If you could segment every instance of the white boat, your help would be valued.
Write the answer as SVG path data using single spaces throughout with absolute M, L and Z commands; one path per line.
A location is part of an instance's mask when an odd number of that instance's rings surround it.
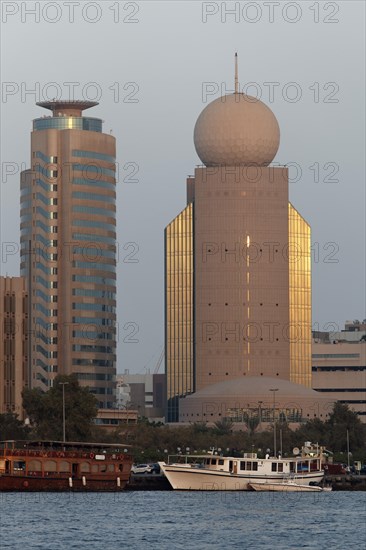
M 298 455 L 290 457 L 271 457 L 267 454 L 265 458 L 258 458 L 257 453 L 244 453 L 242 457 L 225 457 L 213 451 L 209 454 L 200 456 L 194 455 L 181 455 L 177 461 L 172 463 L 159 462 L 160 467 L 170 483 L 173 489 L 182 490 L 215 491 L 244 491 L 251 490 L 249 485 L 255 482 L 268 483 L 272 484 L 282 482 L 287 477 L 296 477 L 296 486 L 307 486 L 320 483 L 325 475 L 322 466 L 322 449 L 312 447 L 308 442 L 301 452 L 296 448 Z
M 331 488 L 311 485 L 302 485 L 291 479 L 280 482 L 257 481 L 249 483 L 249 488 L 255 491 L 287 492 L 321 492 L 331 490 Z

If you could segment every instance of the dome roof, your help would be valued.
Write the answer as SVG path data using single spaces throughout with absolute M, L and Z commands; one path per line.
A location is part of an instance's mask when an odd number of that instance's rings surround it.
M 266 166 L 270 164 L 275 156 L 279 147 L 280 139 L 280 130 L 276 117 L 264 103 L 253 97 L 239 92 L 216 99 L 206 106 L 197 119 L 194 131 L 194 142 L 197 153 L 203 163 L 207 166 L 223 165 L 228 166 L 243 165 Z
M 300 398 L 315 398 L 319 399 L 319 393 L 316 391 L 299 384 L 294 383 L 287 380 L 277 378 L 267 377 L 245 376 L 247 377 L 238 378 L 225 381 L 207 386 L 198 391 L 193 394 L 187 395 L 184 399 L 201 398 L 207 398 L 236 396 L 239 397 L 257 395 L 270 395 L 270 388 L 278 388 L 278 398 L 288 396 L 296 396 Z

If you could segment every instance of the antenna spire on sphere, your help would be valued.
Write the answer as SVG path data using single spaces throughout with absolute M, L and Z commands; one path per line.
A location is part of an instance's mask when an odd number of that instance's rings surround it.
M 276 155 L 280 142 L 280 129 L 276 118 L 271 109 L 258 99 L 239 92 L 238 73 L 238 56 L 235 51 L 235 91 L 213 101 L 206 106 L 197 119 L 194 131 L 194 142 L 197 153 L 203 164 L 207 166 L 247 166 L 251 165 L 268 166 Z
M 235 94 L 237 94 L 239 93 L 238 78 L 238 56 L 236 51 L 235 53 L 235 89 Z

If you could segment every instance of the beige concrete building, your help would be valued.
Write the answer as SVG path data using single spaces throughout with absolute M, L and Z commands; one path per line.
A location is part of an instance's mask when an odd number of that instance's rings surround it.
M 112 408 L 115 400 L 116 344 L 116 218 L 115 163 L 116 149 L 115 138 L 102 132 L 102 120 L 82 115 L 84 110 L 98 105 L 89 101 L 49 101 L 37 105 L 52 111 L 52 115 L 34 119 L 31 137 L 31 169 L 22 174 L 21 189 L 21 273 L 26 279 L 30 289 L 32 344 L 31 351 L 32 385 L 47 390 L 57 374 L 76 374 L 81 385 L 88 386 L 98 399 L 100 408 Z
M 97 416 L 94 420 L 94 422 L 97 426 L 106 430 L 111 431 L 115 430 L 118 426 L 126 424 L 137 424 L 139 415 L 138 410 L 130 408 L 125 409 L 99 409 Z
M 26 291 L 24 278 L 18 277 L 0 277 L 0 402 L 0 414 L 11 412 L 17 414 L 23 419 L 22 399 L 21 395 L 23 388 L 28 386 L 28 295 Z
M 254 377 L 269 378 L 288 381 L 311 388 L 311 303 L 310 226 L 289 202 L 287 167 L 270 165 L 279 147 L 279 129 L 277 121 L 270 109 L 260 101 L 237 92 L 212 102 L 203 110 L 196 123 L 194 134 L 195 148 L 203 163 L 187 181 L 187 207 L 167 226 L 165 234 L 166 262 L 166 357 L 168 421 L 180 420 L 179 399 L 213 385 L 231 380 L 243 387 L 241 380 Z M 184 402 L 193 403 L 193 396 Z
M 230 419 L 237 426 L 241 428 L 252 420 L 256 420 L 258 424 L 258 430 L 268 428 L 274 419 L 278 422 L 286 422 L 290 425 L 297 425 L 310 419 L 319 418 L 323 421 L 327 419 L 333 408 L 334 400 L 333 396 L 323 395 L 302 385 L 294 384 L 286 380 L 270 377 L 264 377 L 251 376 L 246 378 L 234 379 L 208 386 L 180 400 L 179 409 L 179 422 L 205 422 L 211 424 L 224 418 Z
M 355 329 L 353 323 L 346 323 L 346 331 L 331 333 L 314 334 L 312 361 L 312 387 L 323 396 L 336 400 L 347 405 L 357 413 L 362 421 L 366 423 L 366 330 L 359 330 L 360 325 Z

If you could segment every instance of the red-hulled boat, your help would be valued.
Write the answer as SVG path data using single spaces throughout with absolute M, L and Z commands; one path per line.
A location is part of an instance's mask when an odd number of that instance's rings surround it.
M 8 441 L 0 441 L 0 491 L 118 491 L 123 490 L 129 480 L 133 457 L 127 452 L 126 445 L 114 444 L 43 441 Z

